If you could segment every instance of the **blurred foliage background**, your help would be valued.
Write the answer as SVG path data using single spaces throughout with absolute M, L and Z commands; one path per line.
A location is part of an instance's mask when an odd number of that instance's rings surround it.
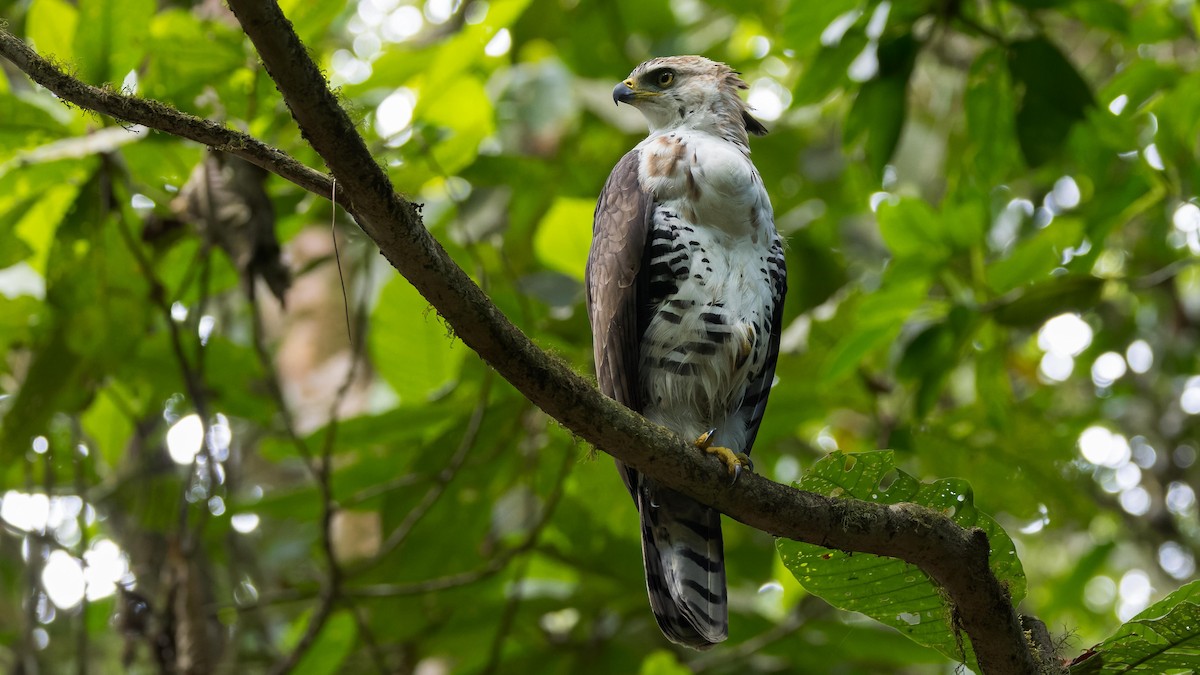
M 897 466 L 920 480 L 951 477 L 1012 536 L 1029 585 L 1020 610 L 1043 618 L 1071 658 L 1196 574 L 1200 299 L 1198 7 L 1189 0 L 614 0 L 358 0 L 282 3 L 400 192 L 421 204 L 428 228 L 513 320 L 545 348 L 590 372 L 591 347 L 580 287 L 595 197 L 612 165 L 645 131 L 637 111 L 612 106 L 611 86 L 651 55 L 699 52 L 743 71 L 751 104 L 772 132 L 752 145 L 789 248 L 790 291 L 777 384 L 754 452 L 760 473 L 789 482 L 829 454 L 892 448 Z M 676 652 L 659 636 L 645 600 L 635 512 L 614 470 L 478 362 L 340 210 L 280 179 L 248 172 L 197 145 L 64 105 L 0 60 L 0 666 L 9 672 L 559 672 L 564 673 L 953 672 L 954 662 L 887 627 L 808 595 L 782 566 L 770 536 L 728 523 L 731 640 L 709 653 Z M 320 169 L 232 16 L 214 0 L 19 0 L 0 3 L 8 28 L 81 80 L 152 98 L 248 132 Z M 242 210 L 228 218 L 203 204 L 215 197 Z M 269 235 L 272 224 L 282 248 L 283 282 Z M 204 184 L 205 167 L 228 180 Z

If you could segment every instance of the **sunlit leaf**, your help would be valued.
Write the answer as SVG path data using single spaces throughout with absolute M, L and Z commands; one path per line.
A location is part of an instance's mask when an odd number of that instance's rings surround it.
M 80 78 L 92 84 L 109 83 L 120 83 L 128 73 L 138 67 L 143 56 L 147 37 L 147 28 L 155 9 L 155 0 L 124 0 L 117 2 L 102 0 L 79 0 L 79 24 L 86 28 L 76 32 L 74 44 L 75 65 Z
M 591 224 L 595 200 L 563 197 L 556 200 L 539 225 L 534 243 L 539 259 L 547 266 L 569 276 L 582 280 L 590 244 Z
M 60 137 L 66 132 L 62 125 L 40 108 L 22 100 L 15 94 L 0 94 L 0 119 L 4 119 L 4 124 L 0 126 L 0 162 L 9 159 L 15 151 L 35 146 Z
M 642 663 L 639 675 L 686 675 L 692 671 L 677 660 L 674 654 L 668 651 L 662 650 L 651 653 Z
M 153 17 L 148 26 L 149 59 L 142 85 L 146 95 L 190 109 L 205 87 L 221 86 L 239 66 L 245 65 L 246 58 L 242 48 L 242 35 L 219 22 L 202 22 L 190 13 L 179 9 L 168 9 Z M 235 100 L 225 103 L 229 105 L 242 103 Z M 250 92 L 246 91 L 242 95 L 249 96 Z M 313 3 L 323 5 L 331 3 Z
M 396 276 L 384 286 L 372 315 L 372 328 L 369 337 L 373 365 L 404 402 L 419 403 L 457 377 L 465 349 L 451 334 L 424 298 L 403 278 Z
M 26 34 L 35 49 L 41 54 L 58 60 L 64 63 L 71 63 L 74 57 L 73 44 L 79 17 L 79 13 L 75 6 L 63 0 L 36 0 L 30 4 L 26 27 Z
M 480 142 L 492 132 L 494 121 L 491 102 L 480 81 L 473 76 L 461 76 L 448 83 L 437 82 L 435 88 L 423 88 L 414 113 L 416 121 L 431 126 L 428 137 L 435 163 L 432 167 L 435 174 L 452 175 L 467 166 L 476 156 Z

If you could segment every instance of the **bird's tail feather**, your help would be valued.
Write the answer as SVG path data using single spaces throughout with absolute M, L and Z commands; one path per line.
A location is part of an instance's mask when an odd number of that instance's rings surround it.
M 640 491 L 639 508 L 641 515 L 643 556 L 650 604 L 660 629 L 672 642 L 697 649 L 707 649 L 726 638 L 728 631 L 728 611 L 720 513 L 670 490 L 660 488 Z

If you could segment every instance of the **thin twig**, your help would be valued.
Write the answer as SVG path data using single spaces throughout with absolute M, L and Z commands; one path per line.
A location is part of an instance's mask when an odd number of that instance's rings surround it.
M 253 303 L 255 348 L 273 384 L 270 388 L 283 415 L 287 434 L 307 461 L 321 497 L 321 547 L 327 568 L 327 574 L 318 605 L 300 639 L 292 650 L 270 670 L 273 675 L 285 675 L 294 669 L 322 631 L 341 596 L 344 573 L 336 556 L 333 535 L 333 521 L 338 509 L 332 486 L 331 456 L 335 445 L 339 419 L 338 412 L 357 377 L 364 340 L 352 341 L 350 366 L 330 405 L 326 432 L 320 453 L 314 467 L 310 450 L 298 433 L 284 397 L 272 359 L 266 349 L 261 317 L 256 302 Z M 357 318 L 357 331 L 361 333 L 366 321 L 367 300 L 370 296 L 369 287 L 365 286 Z
M 134 96 L 120 94 L 108 89 L 88 85 L 67 74 L 32 50 L 24 41 L 5 30 L 0 29 L 0 53 L 36 82 L 52 92 L 60 99 L 125 122 L 136 124 L 194 141 L 242 158 L 275 174 L 318 196 L 327 197 L 334 188 L 330 177 L 304 165 L 284 152 L 246 134 L 228 128 L 218 123 L 181 112 L 161 102 Z
M 349 342 L 353 345 L 354 337 L 352 333 L 350 312 L 345 281 L 343 273 L 337 237 L 336 224 L 337 203 L 336 198 L 336 179 L 334 179 L 330 195 L 331 202 L 330 233 L 342 297 L 346 329 Z

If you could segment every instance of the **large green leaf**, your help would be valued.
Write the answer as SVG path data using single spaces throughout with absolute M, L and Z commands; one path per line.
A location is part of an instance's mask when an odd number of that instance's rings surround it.
M 994 47 L 977 57 L 968 75 L 968 84 L 963 101 L 969 135 L 968 170 L 978 172 L 980 180 L 986 185 L 996 185 L 1018 162 L 1012 86 L 1005 62 L 1003 50 Z
M 36 0 L 30 4 L 26 27 L 26 33 L 34 48 L 42 55 L 68 63 L 73 60 L 74 54 L 72 43 L 75 37 L 79 16 L 78 10 L 71 4 L 63 0 Z
M 881 235 L 893 255 L 899 258 L 915 258 L 934 261 L 947 255 L 957 223 L 948 223 L 922 199 L 903 198 L 893 203 L 885 201 L 879 205 L 877 216 Z
M 117 2 L 102 0 L 80 0 L 78 20 L 83 29 L 75 33 L 74 54 L 79 77 L 85 81 L 94 84 L 120 82 L 129 72 L 138 68 L 143 57 L 148 32 L 147 28 L 155 10 L 155 0 L 124 0 Z
M 847 35 L 838 44 L 821 48 L 806 66 L 793 92 L 793 103 L 797 105 L 806 105 L 820 102 L 848 81 L 847 72 L 850 65 L 868 44 L 867 39 L 860 35 Z
M 146 280 L 135 272 L 137 265 L 118 231 L 118 215 L 112 211 L 114 199 L 121 200 L 112 190 L 107 169 L 100 170 L 80 189 L 72 202 L 55 206 L 68 208 L 54 235 L 46 271 L 47 327 L 40 332 L 33 347 L 32 361 L 0 429 L 0 457 L 20 456 L 34 436 L 45 433 L 47 423 L 56 412 L 78 412 L 84 408 L 105 374 L 122 365 L 142 337 L 148 310 Z
M 917 567 L 899 560 L 872 555 L 834 551 L 815 545 L 780 539 L 776 545 L 782 561 L 805 589 L 841 609 L 860 612 L 898 630 L 915 641 L 974 667 L 974 656 L 968 637 L 952 629 L 951 609 L 938 587 Z M 892 450 L 850 454 L 834 453 L 819 461 L 796 486 L 801 489 L 832 496 L 858 499 L 881 504 L 913 503 L 945 513 L 962 527 L 983 529 L 991 545 L 989 564 L 994 574 L 1008 590 L 1015 605 L 1025 594 L 1025 577 L 1012 540 L 993 519 L 975 508 L 971 486 L 961 479 L 942 479 L 927 484 L 896 468 Z
M 1084 222 L 1075 218 L 1056 218 L 1051 224 L 1037 231 L 1033 235 L 1016 246 L 1008 257 L 994 263 L 987 268 L 986 277 L 989 286 L 997 292 L 1004 293 L 1027 283 L 1045 280 L 1051 271 L 1063 264 L 1064 251 L 1081 244 L 1084 237 Z
M 358 631 L 356 622 L 350 611 L 345 610 L 336 612 L 330 616 L 307 651 L 296 667 L 295 672 L 310 675 L 330 675 L 343 672 L 342 665 L 353 649 L 357 641 Z M 285 641 L 291 645 L 297 644 L 312 617 L 306 614 L 293 624 Z
M 233 74 L 246 63 L 241 34 L 218 22 L 202 22 L 190 13 L 179 9 L 167 9 L 154 17 L 145 29 L 147 33 L 150 55 L 142 86 L 147 96 L 168 101 L 189 109 L 195 105 L 195 100 L 206 87 L 216 87 L 220 91 Z M 241 91 L 239 97 L 223 101 L 225 106 L 240 105 L 249 92 Z M 249 89 L 244 83 L 241 89 Z
M 864 3 L 860 0 L 833 0 L 826 2 L 814 3 L 803 0 L 793 0 L 791 10 L 785 13 L 782 29 L 785 42 L 799 54 L 808 54 L 821 47 L 820 38 L 831 22 L 846 13 L 854 10 Z
M 1053 278 L 1030 285 L 1020 293 L 997 306 L 994 314 L 996 321 L 1004 325 L 1033 327 L 1060 313 L 1073 310 L 1081 311 L 1093 308 L 1099 299 L 1103 285 L 1103 280 L 1088 275 L 1074 275 Z
M 1093 103 L 1091 90 L 1080 74 L 1056 46 L 1043 36 L 1013 43 L 1009 47 L 1009 67 L 1015 81 L 1022 85 L 1023 91 L 1016 118 L 1018 140 L 1027 162 L 1032 166 L 1040 166 L 1058 154 L 1074 124 L 1084 119 L 1086 111 Z
M 16 151 L 36 146 L 61 137 L 66 133 L 63 126 L 41 108 L 26 101 L 14 94 L 0 94 L 0 119 L 4 120 L 0 127 L 0 169 L 3 169 L 4 162 L 8 161 Z
M 372 329 L 369 335 L 369 344 L 373 363 L 378 372 L 398 394 L 403 402 L 419 403 L 456 378 L 465 350 L 450 333 L 437 314 L 423 297 L 403 277 L 395 276 L 383 289 L 371 317 Z
M 919 45 L 913 37 L 907 33 L 878 46 L 878 75 L 862 86 L 846 119 L 845 144 L 852 145 L 865 138 L 865 152 L 870 166 L 876 175 L 881 175 L 885 166 L 890 160 L 896 148 L 907 117 L 907 91 Z
M 1200 670 L 1200 596 L 1200 579 L 1191 582 L 1143 611 L 1121 627 L 1114 635 L 1088 650 L 1072 664 L 1070 672 L 1074 675 L 1098 673 L 1144 673 L 1149 674 L 1194 673 Z
M 540 260 L 548 267 L 574 278 L 582 280 L 590 243 L 590 226 L 596 200 L 567 197 L 562 197 L 556 200 L 541 222 L 535 235 L 534 246 Z

